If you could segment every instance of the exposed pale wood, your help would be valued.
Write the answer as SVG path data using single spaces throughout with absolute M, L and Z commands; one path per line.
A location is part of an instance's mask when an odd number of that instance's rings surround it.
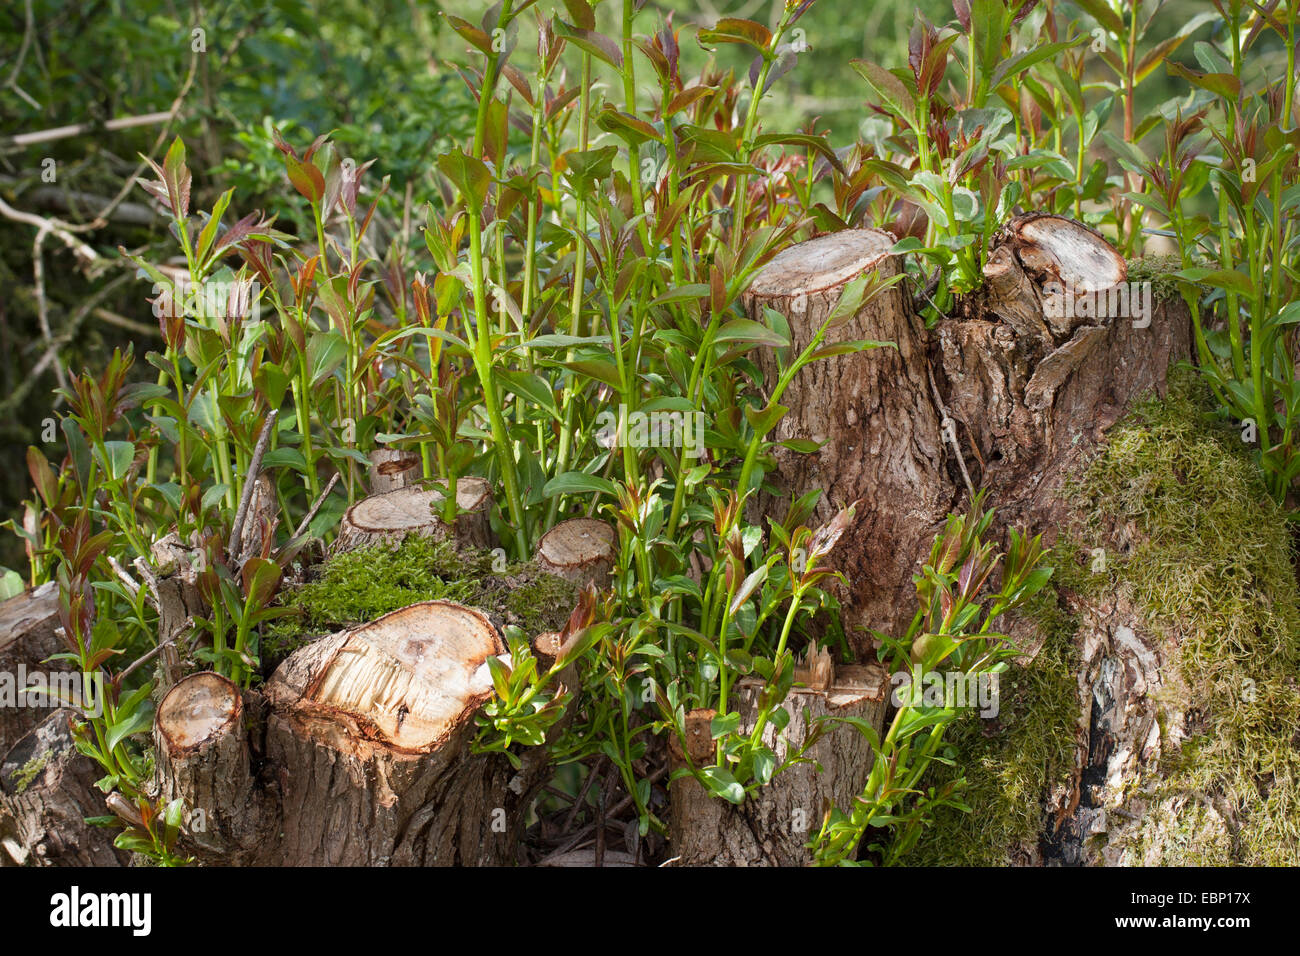
M 268 684 L 267 759 L 278 771 L 283 802 L 278 837 L 265 846 L 258 861 L 281 865 L 413 865 L 502 864 L 516 861 L 529 801 L 543 781 L 544 749 L 527 748 L 518 772 L 499 754 L 473 754 L 468 747 L 476 732 L 474 715 L 493 692 L 487 659 L 505 652 L 499 635 L 481 612 L 438 600 L 414 605 L 299 650 L 279 668 Z
M 182 679 L 168 691 L 158 707 L 154 731 L 156 772 L 159 794 L 166 801 L 181 798 L 187 808 L 186 848 L 204 858 L 216 859 L 228 863 L 240 862 L 258 842 L 261 813 L 254 787 L 241 692 L 230 680 L 211 672 L 201 672 Z
M 804 866 L 813 860 L 806 845 L 815 833 L 828 803 L 847 811 L 865 784 L 874 757 L 865 737 L 854 727 L 836 722 L 806 753 L 813 761 L 792 766 L 777 775 L 768 786 L 738 806 L 710 796 L 693 776 L 680 776 L 671 783 L 670 854 L 681 865 L 746 866 L 759 865 Z M 828 691 L 797 686 L 782 705 L 792 715 L 788 727 L 779 734 L 770 722 L 764 730 L 763 741 L 776 753 L 778 762 L 806 740 L 817 719 L 826 716 L 857 717 L 882 730 L 888 702 L 888 678 L 880 665 L 848 665 L 841 668 Z M 697 765 L 711 761 L 712 749 L 709 726 L 713 711 L 696 711 L 687 717 L 687 748 L 672 747 L 675 767 L 683 766 L 687 757 Z M 741 714 L 741 733 L 754 729 L 763 682 L 746 678 L 735 689 L 734 708 Z
M 609 576 L 615 567 L 617 555 L 615 531 L 605 522 L 588 518 L 574 518 L 559 523 L 544 535 L 538 545 L 536 560 L 541 569 L 570 581 L 581 588 L 591 584 L 600 589 L 607 586 Z

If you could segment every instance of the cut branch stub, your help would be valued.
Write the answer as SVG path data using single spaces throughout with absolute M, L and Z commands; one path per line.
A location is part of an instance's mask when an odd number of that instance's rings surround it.
M 670 851 L 680 865 L 805 865 L 813 861 L 806 845 L 815 833 L 828 803 L 848 813 L 865 785 L 874 757 L 866 737 L 854 726 L 834 721 L 805 754 L 811 761 L 790 766 L 738 806 L 708 794 L 694 776 L 680 776 L 671 783 Z M 830 660 L 811 656 L 804 660 L 830 683 L 827 690 L 796 686 L 782 705 L 790 715 L 789 724 L 779 734 L 771 721 L 764 728 L 763 742 L 775 752 L 778 764 L 807 739 L 821 717 L 850 717 L 865 720 L 880 733 L 887 708 L 889 681 L 880 665 L 847 665 L 832 675 L 824 671 Z M 687 747 L 692 761 L 698 765 L 712 758 L 713 744 L 709 728 L 713 711 L 694 711 L 687 719 Z M 763 683 L 748 677 L 737 686 L 734 706 L 741 716 L 739 733 L 751 733 L 756 723 Z M 686 756 L 674 737 L 671 748 L 676 768 L 683 766 Z
M 422 461 L 420 455 L 408 450 L 383 448 L 370 452 L 370 491 L 372 495 L 386 494 L 415 484 L 422 474 Z
M 396 749 L 418 754 L 437 747 L 464 717 L 491 696 L 491 678 L 485 665 L 487 658 L 504 652 L 494 627 L 481 612 L 449 602 L 427 602 L 388 614 L 353 632 L 307 690 L 305 705 L 353 723 L 361 732 Z
M 1040 314 L 1058 343 L 1079 327 L 1096 319 L 1089 309 L 1078 307 L 1091 302 L 1090 294 L 1114 289 L 1127 279 L 1127 264 L 1122 255 L 1094 230 L 1072 219 L 1043 213 L 1031 213 L 1011 219 L 994 237 L 995 254 L 991 257 L 985 273 L 991 288 L 998 292 L 1038 292 L 1026 305 Z M 1018 268 L 1034 284 L 1026 286 L 1018 282 L 1014 274 Z M 996 297 L 1011 306 L 1014 295 L 1004 294 Z
M 447 601 L 416 604 L 302 648 L 284 662 L 268 684 L 267 759 L 279 772 L 283 811 L 278 845 L 267 847 L 265 862 L 281 865 L 420 865 L 515 863 L 529 801 L 543 781 L 546 756 L 541 747 L 525 750 L 518 771 L 499 753 L 472 754 L 476 712 L 494 693 L 488 659 L 505 651 L 499 635 L 483 613 Z
M 558 523 L 540 539 L 536 559 L 540 569 L 568 580 L 582 589 L 590 583 L 600 590 L 607 586 L 609 577 L 615 567 L 617 554 L 615 532 L 607 523 L 591 518 L 575 518 Z
M 438 490 L 406 487 L 384 494 L 372 495 L 351 506 L 344 515 L 334 549 L 340 552 L 377 544 L 397 545 L 410 533 L 444 541 L 448 536 L 447 527 L 439 516 L 445 496 Z M 468 477 L 458 480 L 456 497 L 459 513 L 456 518 L 454 540 L 458 546 L 485 549 L 490 545 L 489 512 L 492 490 L 484 479 Z
M 154 731 L 156 768 L 160 796 L 166 801 L 182 798 L 188 813 L 187 839 L 201 859 L 212 853 L 227 863 L 238 862 L 238 854 L 250 850 L 259 839 L 260 816 L 257 811 L 241 693 L 231 681 L 211 671 L 188 676 L 170 689 L 157 708 Z
M 866 500 L 833 563 L 850 581 L 842 601 L 845 630 L 860 654 L 871 653 L 864 627 L 900 634 L 912 617 L 912 575 L 917 557 L 927 550 L 931 530 L 947 513 L 953 494 L 945 485 L 940 419 L 929 394 L 925 330 L 901 284 L 885 290 L 826 335 L 826 344 L 866 339 L 895 345 L 818 359 L 797 373 L 779 401 L 790 409 L 769 435 L 777 443 L 798 439 L 822 443 L 818 450 L 804 455 L 780 444 L 774 449 L 775 469 L 765 480 L 778 494 L 759 496 L 757 506 L 762 515 L 783 520 L 791 500 L 816 489 L 822 494 L 808 525 L 826 524 L 842 507 L 861 498 Z M 791 334 L 791 357 L 807 346 L 835 307 L 846 284 L 869 271 L 886 280 L 901 270 L 900 258 L 888 254 L 895 237 L 878 229 L 845 230 L 797 244 L 777 255 L 754 279 L 744 301 L 753 320 L 765 322 L 764 309 L 774 309 L 784 315 Z M 771 349 L 754 353 L 768 390 L 779 376 L 778 355 Z
M 1150 283 L 1129 283 L 1126 260 L 1100 236 L 1084 225 L 1057 215 L 1031 214 L 1016 217 L 999 230 L 985 270 L 986 287 L 972 298 L 965 317 L 940 322 L 934 329 L 935 362 L 942 367 L 942 392 L 977 482 L 991 490 L 1001 524 L 1016 523 L 1031 531 L 1050 531 L 1064 514 L 1058 492 L 1065 478 L 1135 399 L 1151 393 L 1163 394 L 1169 367 L 1192 356 L 1190 316 L 1180 299 L 1153 300 Z

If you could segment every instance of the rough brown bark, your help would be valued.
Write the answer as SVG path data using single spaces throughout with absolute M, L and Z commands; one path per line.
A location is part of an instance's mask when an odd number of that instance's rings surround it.
M 0 678 L 6 685 L 0 687 L 0 753 L 5 752 L 47 715 L 48 711 L 32 706 L 20 706 L 19 694 L 30 684 L 29 676 L 38 673 L 63 672 L 71 669 L 66 661 L 45 662 L 51 655 L 67 650 L 57 632 L 59 622 L 57 585 L 52 582 L 13 597 L 0 604 Z
M 107 814 L 104 796 L 93 784 L 103 774 L 94 762 L 76 751 L 69 723 L 75 713 L 69 709 L 36 712 L 45 718 L 11 748 L 0 762 L 0 866 L 92 866 L 111 867 L 128 865 L 129 854 L 112 846 L 116 830 L 91 826 L 84 819 Z
M 438 514 L 445 496 L 439 491 L 411 486 L 365 498 L 350 507 L 344 515 L 334 547 L 336 552 L 379 544 L 396 545 L 408 535 L 414 534 L 445 541 L 449 536 L 447 527 Z M 492 492 L 487 482 L 477 478 L 461 478 L 457 484 L 457 504 L 460 511 L 455 521 L 454 540 L 458 546 L 486 549 L 490 546 L 491 536 L 488 518 Z
M 1062 217 L 1034 214 L 1014 218 L 994 238 L 982 289 L 964 298 L 955 314 L 924 331 L 906 298 L 885 296 L 863 310 L 836 338 L 889 340 L 899 346 L 820 361 L 797 377 L 784 402 L 791 409 L 775 436 L 832 439 L 818 453 L 804 457 L 782 452 L 773 482 L 788 497 L 821 487 L 824 509 L 862 497 L 854 540 L 842 545 L 834 562 L 852 581 L 843 619 L 849 635 L 861 624 L 900 634 L 913 611 L 911 576 L 945 513 L 958 507 L 970 488 L 988 490 L 997 514 L 996 532 L 1011 526 L 1043 535 L 1049 546 L 1070 514 L 1062 489 L 1134 400 L 1164 392 L 1170 366 L 1193 355 L 1189 314 L 1181 302 L 1132 297 L 1124 259 L 1091 229 Z M 1131 609 L 1105 596 L 1078 609 L 1087 638 L 1079 680 L 1088 726 L 1079 727 L 1079 761 L 1071 794 L 1054 795 L 1062 827 L 1049 853 L 1059 862 L 1109 862 L 1099 835 L 1106 826 L 1104 789 L 1131 779 L 1156 756 L 1150 738 L 1157 718 L 1154 701 L 1169 650 L 1144 633 Z M 849 231 L 799 244 L 774 259 L 755 280 L 748 299 L 751 312 L 773 307 L 788 318 L 796 347 L 807 342 L 849 279 L 867 269 L 896 269 L 884 254 L 887 239 L 871 232 Z M 1011 627 L 1030 659 L 1037 649 L 1032 627 L 1020 620 Z M 781 506 L 765 498 L 762 510 L 779 517 Z M 769 356 L 763 367 L 768 379 L 776 366 Z M 859 637 L 853 642 L 860 653 L 870 653 Z
M 616 537 L 613 529 L 605 522 L 587 518 L 575 518 L 558 523 L 540 539 L 535 559 L 540 569 L 563 578 L 582 588 L 590 584 L 599 589 L 606 587 L 616 562 Z
M 1106 242 L 1087 229 L 1059 216 L 1020 216 L 1004 227 L 986 270 L 988 287 L 970 301 L 969 317 L 939 323 L 934 330 L 936 363 L 942 370 L 941 389 L 951 425 L 975 484 L 989 489 L 1001 524 L 1050 533 L 1065 515 L 1059 496 L 1062 484 L 1136 398 L 1165 392 L 1167 372 L 1174 363 L 1192 358 L 1190 318 L 1182 301 L 1153 302 L 1149 322 L 1126 316 L 1055 316 L 1062 308 L 1052 306 L 1053 285 L 1077 288 L 1087 284 L 1104 289 L 1126 277 L 1124 262 Z M 1063 264 L 1058 259 L 1070 253 L 1076 257 Z M 1041 329 L 1027 321 L 1036 315 Z
M 869 506 L 858 509 L 856 523 L 832 562 L 850 580 L 849 592 L 842 597 L 844 628 L 855 648 L 865 655 L 871 646 L 865 627 L 898 632 L 913 616 L 911 575 L 916 558 L 926 549 L 933 529 L 949 511 L 954 495 L 944 472 L 938 413 L 931 398 L 926 359 L 927 335 L 900 283 L 884 293 L 827 336 L 826 344 L 865 339 L 895 343 L 894 348 L 880 348 L 818 360 L 798 373 L 780 401 L 790 410 L 774 431 L 774 440 L 809 438 L 826 444 L 806 456 L 778 446 L 775 472 L 767 477 L 779 495 L 760 499 L 761 511 L 780 521 L 790 500 L 817 488 L 823 492 L 810 526 L 827 523 L 842 508 L 865 495 Z M 901 270 L 900 258 L 887 254 L 895 239 L 881 230 L 845 230 L 801 243 L 780 253 L 756 276 L 746 296 L 746 306 L 757 321 L 766 307 L 779 311 L 789 323 L 794 355 L 806 346 L 834 308 L 846 283 L 870 271 L 886 279 Z M 760 354 L 759 363 L 769 387 L 778 373 L 774 354 Z
M 158 639 L 163 648 L 158 661 L 157 700 L 181 677 L 181 642 L 192 629 L 194 619 L 207 616 L 211 611 L 198 588 L 198 575 L 204 558 L 198 549 L 186 546 L 173 531 L 151 545 L 152 568 L 146 567 L 140 559 L 136 564 L 151 590 L 159 614 Z
M 813 861 L 806 845 L 815 833 L 828 804 L 847 809 L 865 784 L 874 756 L 864 736 L 850 724 L 834 723 L 806 754 L 813 762 L 794 765 L 777 774 L 770 784 L 738 806 L 709 795 L 693 776 L 682 776 L 671 782 L 670 852 L 677 865 L 748 866 L 757 865 L 799 866 Z M 792 717 L 780 737 L 770 723 L 764 731 L 764 740 L 781 761 L 805 740 L 818 718 L 829 716 L 862 718 L 878 728 L 883 724 L 888 700 L 888 677 L 880 665 L 848 665 L 833 674 L 828 657 L 815 662 L 816 679 L 828 687 L 796 686 L 783 705 Z M 714 711 L 694 711 L 687 720 L 689 756 L 695 764 L 713 760 L 709 727 Z M 741 715 L 741 732 L 754 730 L 762 683 L 748 678 L 736 687 L 736 709 Z M 674 747 L 675 768 L 683 765 L 684 754 Z M 805 663 L 804 681 L 813 676 Z

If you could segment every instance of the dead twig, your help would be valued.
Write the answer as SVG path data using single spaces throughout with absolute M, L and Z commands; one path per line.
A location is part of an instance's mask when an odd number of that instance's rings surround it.
M 261 463 L 269 442 L 273 426 L 278 415 L 278 410 L 274 409 L 269 411 L 254 449 L 245 480 L 240 502 L 235 516 L 227 546 L 227 554 L 234 557 L 240 549 L 241 536 L 254 489 L 261 470 Z
M 965 483 L 972 500 L 975 496 L 975 490 L 967 469 L 963 454 L 956 433 L 955 422 L 943 401 L 937 388 L 932 370 L 927 363 L 927 374 L 935 402 L 941 413 L 941 432 L 943 437 L 951 446 L 954 452 Z

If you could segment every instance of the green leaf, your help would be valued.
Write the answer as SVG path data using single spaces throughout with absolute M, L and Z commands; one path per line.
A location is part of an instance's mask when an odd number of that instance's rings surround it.
M 713 740 L 735 732 L 739 728 L 741 716 L 738 712 L 732 712 L 727 714 L 714 716 L 710 723 L 710 733 Z
M 746 419 L 759 437 L 765 436 L 785 415 L 789 411 L 788 407 L 775 403 L 771 403 L 761 410 L 756 410 L 751 406 L 745 406 L 744 412 Z
M 585 52 L 620 70 L 622 69 L 623 58 L 618 46 L 612 39 L 593 30 L 572 26 L 556 19 L 555 24 L 555 32 Z
M 575 494 L 600 493 L 617 498 L 617 489 L 613 482 L 603 477 L 576 471 L 569 471 L 556 476 L 548 481 L 542 490 L 543 497 L 547 498 L 567 494 Z
M 307 358 L 311 376 L 311 384 L 316 385 L 331 375 L 345 361 L 348 351 L 347 340 L 337 331 L 313 333 L 308 343 Z
M 729 615 L 734 616 L 745 602 L 749 599 L 757 588 L 766 580 L 768 573 L 768 564 L 763 564 L 748 575 L 741 584 L 730 605 L 728 611 Z
M 715 342 L 748 342 L 782 348 L 790 346 L 789 339 L 760 323 L 749 319 L 734 319 L 721 326 L 716 335 Z
M 1171 273 L 1174 277 L 1240 294 L 1251 298 L 1255 297 L 1255 288 L 1249 276 L 1236 270 L 1226 270 L 1198 267 L 1181 270 Z
M 555 395 L 549 384 L 537 374 L 519 370 L 498 370 L 496 375 L 504 384 L 507 390 L 526 399 L 546 411 L 559 420 L 560 413 L 555 400 Z
M 106 749 L 110 751 L 129 736 L 149 730 L 152 726 L 154 714 L 152 704 L 140 708 L 126 719 L 110 728 L 106 737 Z
M 706 787 L 711 794 L 738 806 L 745 801 L 745 790 L 730 772 L 720 767 L 712 766 L 704 768 L 701 772 Z
M 915 126 L 916 105 L 913 97 L 901 80 L 885 68 L 868 60 L 856 59 L 851 61 L 851 65 L 866 81 L 878 103 L 890 113 L 911 127 Z
M 720 19 L 712 29 L 701 30 L 697 37 L 699 43 L 703 45 L 713 43 L 730 43 L 747 45 L 762 53 L 768 53 L 772 42 L 772 34 L 766 27 L 754 21 L 746 19 L 729 17 Z
M 477 212 L 486 201 L 491 182 L 491 174 L 486 165 L 480 160 L 458 149 L 439 155 L 437 162 L 439 169 L 453 184 L 460 192 L 467 208 Z
M 1241 81 L 1231 73 L 1202 73 L 1192 70 L 1173 60 L 1166 60 L 1167 71 L 1172 75 L 1178 76 L 1186 80 L 1196 87 L 1210 91 L 1220 98 L 1235 102 L 1239 98 L 1241 90 Z

